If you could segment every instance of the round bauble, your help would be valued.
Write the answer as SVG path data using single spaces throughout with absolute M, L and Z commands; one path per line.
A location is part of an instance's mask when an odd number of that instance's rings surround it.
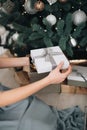
M 39 11 L 42 11 L 43 10 L 45 6 L 43 2 L 39 0 L 40 1 L 38 1 L 34 4 L 34 8 Z
M 5 27 L 0 25 L 0 35 L 4 35 L 6 31 Z
M 29 0 L 25 0 L 24 6 L 25 10 L 28 14 L 36 14 L 37 12 L 37 10 L 33 7 L 31 7 L 31 2 L 33 1 Z
M 57 21 L 56 17 L 53 15 L 51 14 L 46 17 L 47 22 L 51 24 L 51 25 L 55 25 Z
M 84 11 L 80 10 L 75 11 L 72 15 L 72 20 L 75 25 L 78 26 L 78 25 L 87 21 L 87 17 Z

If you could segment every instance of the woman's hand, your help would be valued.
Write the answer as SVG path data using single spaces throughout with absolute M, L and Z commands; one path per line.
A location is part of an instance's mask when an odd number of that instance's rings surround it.
M 70 73 L 71 73 L 72 67 L 70 65 L 69 68 L 64 72 L 59 71 L 62 69 L 63 63 L 62 61 L 55 69 L 50 72 L 48 76 L 48 81 L 49 79 L 50 84 L 57 84 L 63 82 Z

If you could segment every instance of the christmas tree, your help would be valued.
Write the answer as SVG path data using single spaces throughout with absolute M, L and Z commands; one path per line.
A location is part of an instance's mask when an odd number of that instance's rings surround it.
M 2 40 L 4 36 L 4 43 L 2 44 L 1 45 L 8 49 L 15 55 L 20 56 L 24 56 L 27 54 L 29 54 L 31 49 L 42 48 L 54 46 L 60 46 L 60 47 L 63 51 L 70 59 L 83 58 L 87 58 L 87 0 L 0 0 L 1 5 L 0 12 L 0 30 L 1 40 Z

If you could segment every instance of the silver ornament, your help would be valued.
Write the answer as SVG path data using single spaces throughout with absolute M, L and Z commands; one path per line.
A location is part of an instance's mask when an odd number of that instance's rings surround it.
M 77 41 L 71 36 L 70 37 L 70 44 L 73 48 L 74 47 L 77 45 Z
M 6 43 L 6 39 L 9 33 L 9 31 L 5 31 L 3 34 L 2 36 L 1 34 L 1 45 L 5 45 Z
M 46 17 L 47 23 L 48 21 L 51 25 L 55 25 L 57 21 L 56 17 L 53 15 L 51 14 Z
M 79 9 L 80 10 L 75 11 L 72 15 L 72 20 L 75 25 L 78 26 L 78 25 L 87 21 L 87 17 L 84 11 L 83 11 Z
M 36 9 L 31 7 L 31 0 L 25 0 L 24 7 L 27 13 L 32 14 L 34 14 L 38 12 Z
M 12 39 L 12 40 L 17 41 L 17 40 L 19 36 L 19 34 L 17 32 L 13 34 Z
M 47 0 L 50 5 L 51 5 L 57 2 L 57 0 Z
M 0 36 L 5 34 L 6 30 L 4 26 L 0 25 Z

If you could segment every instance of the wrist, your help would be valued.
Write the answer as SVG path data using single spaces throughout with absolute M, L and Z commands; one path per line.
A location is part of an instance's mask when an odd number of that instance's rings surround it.
M 22 57 L 21 61 L 23 61 L 23 66 L 29 66 L 29 57 Z
M 49 76 L 49 75 L 45 77 L 47 84 L 48 85 L 52 84 L 51 83 L 51 80 Z

